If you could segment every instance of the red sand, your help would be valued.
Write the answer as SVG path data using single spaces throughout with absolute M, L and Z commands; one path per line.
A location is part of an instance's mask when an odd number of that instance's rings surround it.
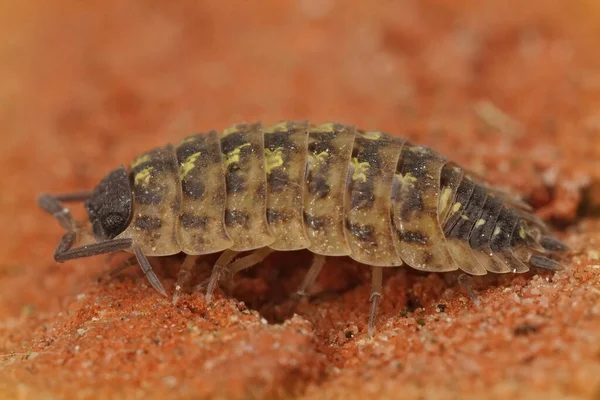
M 2 216 L 0 282 L 0 395 L 4 398 L 32 399 L 93 398 L 359 398 L 600 398 L 600 134 L 600 7 L 596 1 L 392 1 L 366 2 L 333 0 L 184 2 L 52 2 L 53 7 L 30 1 L 0 3 L 0 96 Z M 62 233 L 55 222 L 35 208 L 35 196 L 42 191 L 61 192 L 91 188 L 109 169 L 127 162 L 137 153 L 191 133 L 243 121 L 284 119 L 336 120 L 399 134 L 431 146 L 500 185 L 530 198 L 539 215 L 555 223 L 561 237 L 575 249 L 568 270 L 554 274 L 503 277 L 495 282 L 476 282 L 482 307 L 477 308 L 451 280 L 400 269 L 388 271 L 375 338 L 366 337 L 370 271 L 344 260 L 330 259 L 310 303 L 302 303 L 295 316 L 279 326 L 267 320 L 284 309 L 283 300 L 299 281 L 309 259 L 305 253 L 281 254 L 240 278 L 233 297 L 208 306 L 200 294 L 185 295 L 177 307 L 156 295 L 136 268 L 115 279 L 103 278 L 110 269 L 102 256 L 58 265 L 50 257 Z M 178 263 L 173 260 L 159 273 L 171 293 Z

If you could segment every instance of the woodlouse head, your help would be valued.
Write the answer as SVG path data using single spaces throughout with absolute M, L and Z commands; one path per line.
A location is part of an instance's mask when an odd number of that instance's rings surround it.
M 94 235 L 97 241 L 101 241 L 114 238 L 126 229 L 132 217 L 132 204 L 133 196 L 128 174 L 124 167 L 118 169 L 110 172 L 94 189 L 91 196 L 85 204 Z

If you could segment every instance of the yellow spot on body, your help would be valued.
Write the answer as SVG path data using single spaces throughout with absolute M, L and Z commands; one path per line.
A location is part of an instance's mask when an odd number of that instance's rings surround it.
M 196 137 L 195 136 L 191 136 L 186 138 L 185 138 L 182 140 L 181 140 L 179 145 L 183 145 L 183 144 L 191 142 L 196 141 Z
M 414 146 L 410 148 L 410 152 L 411 151 L 415 153 L 428 153 L 430 150 L 423 146 Z
M 284 163 L 282 156 L 283 147 L 278 147 L 277 149 L 271 150 L 267 148 L 265 150 L 265 166 L 267 174 L 271 173 L 272 169 L 276 168 L 281 167 Z
M 362 136 L 364 139 L 373 140 L 379 140 L 381 137 L 381 133 L 376 131 L 366 131 L 368 132 L 364 132 Z
M 500 235 L 501 229 L 500 227 L 496 227 L 493 233 L 493 236 L 497 236 L 499 233 Z
M 487 222 L 486 221 L 485 219 L 480 219 L 476 222 L 475 227 L 478 227 L 483 225 Z
M 411 185 L 418 180 L 416 177 L 409 172 L 404 175 L 400 174 L 396 174 L 397 178 L 399 179 L 402 184 L 411 184 Z
M 460 202 L 456 202 L 456 204 L 455 202 L 452 208 L 452 212 L 455 213 L 459 211 L 461 209 L 462 205 Z
M 233 127 L 226 128 L 222 131 L 221 136 L 224 137 L 229 135 L 235 133 L 239 132 L 239 128 L 238 130 L 237 126 L 231 126 Z
M 240 159 L 240 153 L 242 148 L 251 146 L 249 142 L 244 144 L 237 147 L 226 155 L 226 158 L 224 163 L 226 168 L 231 164 L 238 163 Z
M 461 218 L 464 220 L 469 221 L 470 219 L 468 216 L 463 214 L 462 216 L 461 214 Z
M 357 158 L 358 157 L 352 157 L 351 162 L 353 167 L 353 171 L 352 180 L 359 180 L 362 182 L 366 182 L 367 178 L 366 173 L 371 165 L 367 162 L 359 162 Z
M 268 126 L 263 128 L 264 133 L 271 134 L 269 133 L 283 132 L 288 131 L 288 122 L 284 121 L 283 121 L 274 125 Z
M 311 169 L 315 168 L 325 161 L 325 158 L 329 156 L 329 153 L 326 151 L 324 151 L 318 154 L 309 153 L 310 163 Z
M 147 167 L 142 170 L 135 175 L 134 179 L 134 183 L 136 186 L 141 185 L 146 186 L 149 184 L 152 174 L 153 169 L 154 171 L 154 167 Z
M 334 123 L 324 123 L 319 125 L 311 127 L 310 130 L 312 132 L 334 132 Z
M 193 154 L 186 158 L 184 162 L 180 164 L 180 179 L 183 180 L 188 173 L 195 167 L 195 164 L 201 153 L 199 152 Z
M 149 155 L 147 154 L 145 155 L 144 155 L 135 159 L 134 160 L 131 164 L 131 169 L 135 168 L 140 165 L 147 162 L 151 159 Z
M 442 213 L 444 213 L 449 205 L 450 199 L 450 197 L 452 193 L 452 189 L 448 187 L 444 188 L 440 196 L 439 205 L 440 203 L 440 209 Z
M 523 239 L 525 239 L 527 235 L 526 234 L 525 228 L 521 225 L 520 227 L 519 236 Z

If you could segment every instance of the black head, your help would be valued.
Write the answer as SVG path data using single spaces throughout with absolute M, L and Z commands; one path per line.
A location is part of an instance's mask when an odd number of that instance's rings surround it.
M 111 239 L 115 237 L 125 230 L 131 220 L 132 214 L 132 204 L 133 196 L 128 175 L 124 167 L 122 167 L 109 173 L 94 189 L 91 196 L 85 205 L 95 238 L 99 241 Z

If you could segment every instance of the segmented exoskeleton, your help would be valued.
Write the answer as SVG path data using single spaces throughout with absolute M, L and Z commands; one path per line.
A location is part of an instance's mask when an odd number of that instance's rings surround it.
M 556 259 L 567 247 L 551 236 L 542 222 L 532 215 L 528 204 L 491 187 L 430 149 L 382 132 L 359 130 L 352 126 L 330 123 L 312 126 L 307 122 L 284 122 L 264 128 L 260 123 L 236 125 L 219 133 L 211 131 L 184 138 L 178 145 L 155 148 L 135 158 L 128 169 L 121 167 L 109 173 L 91 193 L 57 196 L 43 195 L 38 199 L 41 207 L 55 216 L 67 231 L 54 255 L 58 262 L 121 250 L 132 251 L 153 286 L 161 293 L 166 293 L 146 257 L 167 256 L 182 252 L 188 255 L 181 269 L 189 271 L 202 254 L 221 252 L 208 283 L 207 297 L 211 295 L 219 281 L 261 261 L 272 251 L 307 249 L 316 255 L 298 294 L 304 294 L 317 277 L 327 256 L 348 256 L 373 268 L 372 311 L 368 330 L 372 332 L 376 307 L 382 284 L 382 268 L 406 265 L 419 270 L 437 272 L 460 270 L 472 275 L 528 271 L 530 266 L 554 270 L 562 267 Z M 75 222 L 60 201 L 84 200 L 97 243 L 71 248 L 84 228 Z M 240 253 L 249 251 L 249 255 L 235 259 Z

